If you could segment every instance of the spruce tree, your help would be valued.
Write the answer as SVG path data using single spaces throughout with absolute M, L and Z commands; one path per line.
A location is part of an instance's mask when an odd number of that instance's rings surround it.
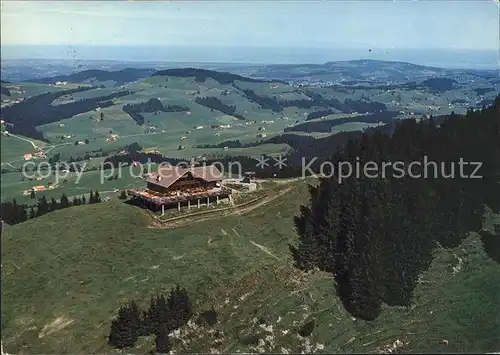
M 335 190 L 336 181 L 331 179 L 323 179 L 318 187 L 310 186 L 311 200 L 311 207 L 301 206 L 301 212 L 300 216 L 294 218 L 296 230 L 299 236 L 299 246 L 289 245 L 296 267 L 305 271 L 309 271 L 316 267 L 323 271 L 329 272 L 333 272 L 334 266 L 334 252 L 338 227 L 339 204 L 337 199 L 332 196 Z
M 57 210 L 58 208 L 59 207 L 57 202 L 55 198 L 53 197 L 52 196 L 49 208 L 50 213 L 51 212 Z
M 374 320 L 380 314 L 383 294 L 382 236 L 377 227 L 382 210 L 379 205 L 375 190 L 378 186 L 369 179 L 363 180 L 351 179 L 344 184 L 350 192 L 341 199 L 341 205 L 340 226 L 336 251 L 336 284 L 338 293 L 345 307 L 354 317 L 366 320 Z
M 150 322 L 150 318 L 147 311 L 141 311 L 140 324 L 140 326 L 138 334 L 140 336 L 147 336 L 151 334 L 152 334 L 151 326 Z
M 113 320 L 111 326 L 110 333 L 108 337 L 108 345 L 112 346 L 116 348 L 121 349 L 128 347 L 133 347 L 137 339 L 137 333 L 133 333 L 135 332 L 133 321 L 133 317 L 131 313 L 131 308 L 127 306 L 120 307 L 117 319 Z
M 323 179 L 318 187 L 311 188 L 311 206 L 302 206 L 295 223 L 300 242 L 290 248 L 296 267 L 306 271 L 316 267 L 334 273 L 337 291 L 347 310 L 357 317 L 369 320 L 374 319 L 380 311 L 381 300 L 390 305 L 409 305 L 420 274 L 430 266 L 433 248 L 438 244 L 448 247 L 459 246 L 469 231 L 479 231 L 483 222 L 484 204 L 496 212 L 500 211 L 500 185 L 498 181 L 500 174 L 500 94 L 494 105 L 479 112 L 469 110 L 466 116 L 452 114 L 440 119 L 439 126 L 436 120 L 404 120 L 395 122 L 391 136 L 380 133 L 361 135 L 360 139 L 350 140 L 330 159 L 335 166 L 344 161 L 354 163 L 359 157 L 362 161 L 400 161 L 406 164 L 422 160 L 424 156 L 437 163 L 436 178 L 433 173 L 425 178 L 397 177 L 349 179 L 337 185 L 334 178 Z M 481 179 L 472 179 L 456 175 L 447 179 L 440 175 L 442 165 L 451 173 L 452 163 L 457 164 L 461 160 L 468 162 L 482 162 Z M 482 232 L 484 249 L 495 259 L 496 242 L 491 233 Z M 425 168 L 416 166 L 412 173 L 424 174 Z M 475 167 L 465 167 L 465 175 L 470 175 Z
M 128 308 L 130 327 L 132 328 L 131 335 L 132 333 L 132 338 L 134 342 L 137 341 L 142 325 L 141 316 L 141 312 L 138 307 L 134 300 L 128 307 Z
M 37 205 L 37 216 L 40 216 L 45 214 L 49 212 L 49 206 L 47 200 L 45 196 L 43 196 L 39 198 L 39 201 Z
M 156 353 L 159 354 L 168 354 L 172 348 L 172 344 L 169 335 L 168 337 L 169 332 L 166 325 L 167 324 L 161 323 L 158 330 L 156 333 L 155 342 Z
M 70 204 L 69 203 L 68 197 L 63 193 L 60 199 L 60 206 L 61 208 L 65 208 L 69 207 Z
M 157 332 L 161 324 L 167 324 L 167 329 L 169 332 L 175 329 L 172 321 L 169 317 L 169 313 L 167 301 L 163 295 L 159 295 L 156 300 L 156 312 L 154 322 L 153 321 L 154 327 L 154 331 Z
M 89 200 L 89 204 L 91 204 L 95 203 L 95 200 L 92 189 L 90 192 Z
M 35 218 L 36 217 L 36 213 L 33 204 L 30 208 L 28 216 L 29 216 L 29 219 Z
M 178 285 L 172 289 L 169 295 L 167 302 L 167 320 L 168 330 L 171 331 L 176 329 L 184 325 L 188 322 L 192 315 L 192 306 L 186 289 L 182 288 Z
M 28 205 L 23 204 L 20 208 L 20 221 L 23 222 L 27 220 L 28 219 L 27 206 Z
M 160 296 L 155 297 L 151 299 L 149 308 L 147 312 L 147 328 L 148 334 L 153 334 L 158 331 L 160 324 L 165 321 L 160 318 Z M 162 305 L 164 308 L 166 314 L 166 302 L 163 302 Z

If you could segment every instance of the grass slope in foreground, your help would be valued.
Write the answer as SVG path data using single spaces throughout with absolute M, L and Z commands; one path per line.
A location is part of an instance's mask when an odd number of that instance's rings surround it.
M 2 242 L 2 341 L 6 352 L 19 354 L 38 353 L 110 353 L 115 351 L 106 345 L 110 324 L 120 305 L 128 300 L 138 300 L 145 309 L 150 297 L 158 292 L 165 292 L 176 283 L 187 288 L 198 310 L 214 306 L 219 315 L 216 326 L 193 330 L 187 326 L 180 331 L 182 340 L 174 339 L 174 347 L 183 352 L 208 352 L 215 348 L 220 352 L 301 352 L 373 352 L 398 340 L 405 344 L 398 352 L 482 352 L 498 350 L 500 346 L 500 266 L 487 258 L 477 235 L 473 233 L 462 246 L 453 250 L 438 250 L 431 269 L 423 275 L 412 308 L 387 308 L 376 321 L 369 323 L 352 319 L 343 309 L 334 292 L 333 281 L 327 273 L 303 274 L 292 267 L 287 244 L 296 238 L 292 219 L 308 196 L 305 181 L 292 182 L 293 191 L 247 214 L 207 221 L 175 229 L 151 229 L 145 213 L 135 207 L 116 202 L 76 207 L 60 211 L 5 229 Z M 127 353 L 143 354 L 154 348 L 154 338 L 140 338 L 135 349 L 128 349 Z M 308 338 L 298 338 L 298 329 L 314 318 L 316 327 Z M 214 329 L 218 329 L 220 340 L 216 346 Z M 450 341 L 447 346 L 438 344 L 443 339 Z

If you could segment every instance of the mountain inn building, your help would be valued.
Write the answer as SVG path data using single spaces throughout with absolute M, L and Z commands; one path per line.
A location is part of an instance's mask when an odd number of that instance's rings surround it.
M 222 198 L 231 198 L 231 190 L 223 186 L 223 176 L 216 166 L 180 167 L 169 165 L 163 165 L 155 172 L 145 176 L 146 187 L 142 189 L 131 189 L 127 190 L 127 194 L 137 201 L 142 206 L 155 211 L 161 210 L 163 215 L 166 208 L 170 208 L 176 205 L 179 212 L 182 205 L 186 205 L 189 209 L 193 206 L 199 208 L 202 204 L 208 207 L 211 202 L 218 204 Z

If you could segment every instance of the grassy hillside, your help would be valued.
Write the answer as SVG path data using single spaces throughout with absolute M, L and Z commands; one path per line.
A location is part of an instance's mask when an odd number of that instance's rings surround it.
M 26 153 L 32 153 L 34 150 L 33 145 L 29 142 L 31 141 L 38 146 L 43 146 L 46 144 L 43 142 L 21 136 L 0 136 L 1 157 L 2 164 L 8 162 L 13 163 L 25 160 L 22 156 Z
M 51 141 L 58 142 L 57 136 L 75 134 L 74 140 L 89 139 L 91 144 L 85 148 L 68 146 L 57 149 L 63 155 L 79 154 L 77 150 L 105 149 L 113 145 L 124 145 L 137 141 L 146 148 L 159 149 L 162 153 L 171 156 L 193 156 L 197 154 L 192 150 L 194 146 L 202 144 L 215 144 L 225 140 L 238 138 L 248 142 L 257 140 L 258 126 L 262 120 L 276 120 L 274 124 L 266 126 L 268 135 L 281 133 L 288 121 L 277 118 L 275 113 L 268 110 L 259 110 L 258 105 L 250 102 L 228 84 L 221 84 L 210 78 L 201 84 L 192 77 L 185 78 L 156 76 L 125 85 L 125 89 L 133 91 L 133 94 L 119 98 L 114 101 L 114 105 L 97 111 L 81 113 L 64 121 L 64 126 L 56 122 L 37 127 Z M 189 108 L 189 112 L 172 112 L 144 113 L 145 122 L 142 126 L 137 124 L 122 108 L 125 104 L 145 102 L 151 98 L 157 98 L 165 105 L 177 105 Z M 221 112 L 200 105 L 195 102 L 196 97 L 205 97 L 208 96 L 220 97 L 225 104 L 237 106 L 237 113 L 244 115 L 248 121 L 257 121 L 249 125 Z M 110 94 L 109 89 L 95 89 L 72 95 L 74 100 Z M 228 124 L 232 127 L 213 131 L 208 125 Z M 115 143 L 106 142 L 111 132 L 118 134 L 120 139 Z M 187 152 L 176 153 L 178 146 L 181 142 Z M 180 138 L 186 135 L 186 131 L 192 131 L 182 143 Z M 227 96 L 219 96 L 225 90 L 231 90 Z M 203 126 L 203 129 L 195 130 L 194 126 Z M 105 116 L 100 121 L 100 112 Z
M 2 83 L 2 87 L 8 89 L 10 95 L 5 95 L 3 92 L 1 96 L 2 103 L 10 103 L 15 101 L 19 99 L 23 99 L 42 94 L 48 92 L 56 92 L 65 90 L 79 86 L 75 84 L 51 86 L 46 84 L 38 83 Z
M 343 309 L 334 293 L 333 282 L 329 275 L 320 273 L 304 274 L 292 268 L 287 244 L 296 238 L 291 218 L 298 213 L 299 205 L 307 201 L 308 194 L 305 182 L 300 181 L 279 187 L 293 186 L 286 195 L 246 214 L 225 217 L 174 229 L 152 229 L 145 213 L 138 208 L 117 202 L 89 205 L 62 210 L 5 229 L 2 238 L 2 339 L 5 351 L 12 353 L 108 353 L 114 351 L 106 345 L 110 323 L 121 303 L 136 299 L 144 309 L 151 295 L 166 291 L 177 282 L 187 288 L 199 311 L 214 306 L 219 314 L 218 323 L 210 328 L 185 327 L 174 344 L 179 351 L 210 352 L 212 348 L 222 352 L 373 352 L 399 339 L 404 345 L 399 352 L 486 352 L 500 349 L 500 301 L 500 266 L 486 258 L 477 235 L 472 234 L 462 246 L 453 250 L 438 250 L 432 267 L 423 277 L 415 296 L 414 306 L 408 309 L 386 309 L 375 322 L 369 323 L 352 319 Z M 143 338 L 131 352 L 143 354 L 153 348 L 154 339 Z M 300 338 L 297 334 L 299 327 L 313 319 L 316 326 L 310 337 Z M 219 340 L 215 339 L 214 329 L 219 330 Z M 447 346 L 438 343 L 443 339 L 449 340 Z M 500 222 L 491 218 L 489 223 Z

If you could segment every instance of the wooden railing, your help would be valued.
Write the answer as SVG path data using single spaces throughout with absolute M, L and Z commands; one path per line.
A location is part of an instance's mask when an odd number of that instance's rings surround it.
M 255 203 L 265 198 L 267 195 L 262 195 L 242 203 L 238 205 L 203 211 L 192 213 L 176 216 L 166 219 L 162 219 L 161 217 L 157 216 L 152 212 L 148 210 L 148 213 L 152 219 L 161 224 L 166 224 L 180 220 L 185 219 L 211 214 L 216 214 L 220 213 L 223 216 L 227 214 L 227 212 L 232 212 L 234 211 Z
M 183 192 L 179 195 L 174 194 L 169 196 L 166 196 L 163 194 L 148 190 L 143 190 L 131 189 L 127 190 L 127 194 L 153 203 L 159 205 L 164 205 L 173 204 L 179 202 L 193 201 L 194 200 L 213 197 L 220 196 L 227 196 L 231 194 L 231 189 L 221 188 L 220 189 L 189 193 Z

